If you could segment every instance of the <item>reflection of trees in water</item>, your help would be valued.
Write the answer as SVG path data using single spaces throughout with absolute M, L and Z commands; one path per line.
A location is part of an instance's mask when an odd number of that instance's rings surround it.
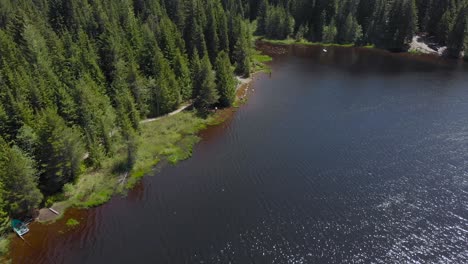
M 144 179 L 140 181 L 128 192 L 128 193 L 127 197 L 129 202 L 138 202 L 142 201 L 144 196 L 145 190 L 145 183 L 144 185 L 145 180 Z

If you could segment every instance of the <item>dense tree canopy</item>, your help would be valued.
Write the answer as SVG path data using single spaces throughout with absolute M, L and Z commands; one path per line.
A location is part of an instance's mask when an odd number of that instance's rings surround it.
M 235 84 L 235 80 L 233 77 L 231 66 L 228 55 L 223 51 L 218 54 L 215 65 L 217 89 L 219 94 L 219 103 L 223 106 L 231 106 L 235 99 L 235 95 L 236 89 Z
M 294 38 L 299 40 L 304 39 L 315 42 L 340 43 L 374 44 L 380 47 L 395 50 L 403 50 L 416 32 L 424 32 L 434 37 L 440 45 L 447 45 L 449 49 L 448 55 L 457 56 L 467 43 L 467 30 L 466 25 L 468 0 L 314 0 L 250 0 L 250 17 L 257 17 L 257 34 L 276 39 Z
M 8 217 L 25 214 L 38 207 L 45 196 L 61 192 L 64 185 L 74 181 L 86 167 L 99 167 L 103 159 L 114 155 L 117 147 L 126 150 L 128 167 L 135 163 L 136 137 L 141 119 L 162 115 L 174 110 L 182 103 L 194 100 L 203 110 L 215 105 L 231 105 L 235 88 L 233 71 L 241 75 L 250 74 L 250 53 L 251 43 L 247 4 L 241 1 L 206 0 L 0 0 L 0 230 Z

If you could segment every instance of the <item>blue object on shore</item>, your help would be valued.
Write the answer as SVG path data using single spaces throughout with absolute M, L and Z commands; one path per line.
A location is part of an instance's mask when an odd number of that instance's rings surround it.
M 29 232 L 29 229 L 26 224 L 19 220 L 15 219 L 14 218 L 11 222 L 12 227 L 15 232 L 16 233 L 21 237 L 25 234 Z

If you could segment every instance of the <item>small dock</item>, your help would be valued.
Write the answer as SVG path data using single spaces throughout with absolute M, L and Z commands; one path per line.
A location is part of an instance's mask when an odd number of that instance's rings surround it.
M 48 208 L 50 211 L 57 215 L 60 215 L 60 213 L 54 209 L 52 208 Z

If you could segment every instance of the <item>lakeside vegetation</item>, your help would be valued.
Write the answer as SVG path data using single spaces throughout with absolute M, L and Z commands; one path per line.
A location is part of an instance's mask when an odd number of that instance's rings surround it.
M 360 46 L 369 45 L 393 51 L 408 51 L 409 44 L 416 33 L 424 32 L 436 46 L 447 46 L 446 55 L 452 57 L 459 57 L 463 50 L 467 50 L 468 44 L 467 18 L 468 14 L 468 0 L 433 1 L 419 0 L 321 0 L 314 1 L 301 0 L 252 0 L 250 7 L 250 18 L 257 20 L 257 29 L 255 33 L 266 38 L 271 43 L 279 44 L 326 45 L 351 45 L 350 43 Z
M 120 150 L 116 151 L 116 155 L 105 160 L 100 169 L 91 169 L 80 176 L 75 183 L 66 184 L 63 191 L 54 202 L 58 202 L 59 207 L 64 208 L 71 206 L 86 208 L 98 206 L 106 202 L 116 193 L 124 193 L 152 170 L 157 165 L 161 162 L 167 162 L 174 164 L 191 156 L 193 146 L 199 141 L 198 132 L 213 123 L 214 117 L 212 116 L 205 118 L 200 117 L 199 114 L 193 111 L 179 113 L 176 115 L 170 116 L 151 122 L 141 124 L 140 132 L 137 137 L 137 151 L 135 155 L 135 163 L 131 170 L 121 166 L 127 157 L 126 149 L 123 145 Z
M 263 42 L 272 44 L 277 45 L 294 45 L 313 46 L 334 47 L 353 47 L 357 45 L 352 43 L 344 44 L 333 43 L 313 42 L 302 39 L 300 40 L 292 39 L 282 39 L 284 40 L 268 39 L 262 38 L 261 41 Z M 370 48 L 374 46 L 367 45 L 366 47 Z
M 234 103 L 236 88 L 235 75 L 248 77 L 252 70 L 252 39 L 251 24 L 243 10 L 243 3 L 238 1 L 191 0 L 96 0 L 26 0 L 22 1 L 0 0 L 0 234 L 10 231 L 10 219 L 33 216 L 38 208 L 58 203 L 62 209 L 70 206 L 89 207 L 96 206 L 110 199 L 113 194 L 131 186 L 157 163 L 163 160 L 173 163 L 191 156 L 192 146 L 199 140 L 195 133 L 211 122 L 209 115 L 211 107 L 228 107 Z M 140 120 L 162 116 L 176 109 L 186 102 L 193 102 L 197 111 L 165 118 L 157 122 L 140 124 Z
M 9 249 L 10 240 L 5 236 L 4 236 L 0 238 L 0 261 L 5 261 L 3 262 L 8 263 L 6 259 L 3 258 L 3 256 L 7 254 Z
M 267 64 L 267 63 L 272 61 L 273 59 L 269 55 L 265 55 L 260 52 L 261 51 L 255 50 L 254 51 L 252 55 L 252 71 L 255 72 L 262 72 L 269 73 L 271 70 Z
M 180 112 L 182 113 L 153 122 L 142 125 L 142 131 L 139 142 L 140 146 L 146 146 L 139 148 L 137 155 L 138 158 L 126 184 L 126 188 L 130 188 L 142 177 L 150 172 L 152 168 L 160 162 L 166 161 L 171 164 L 175 164 L 190 157 L 192 153 L 193 147 L 200 139 L 197 133 L 213 123 L 215 117 L 211 116 L 204 118 L 200 117 L 196 112 Z
M 79 221 L 73 218 L 71 218 L 67 220 L 66 225 L 66 226 L 70 228 L 74 228 L 78 226 L 80 223 Z
M 165 162 L 173 164 L 190 157 L 193 146 L 199 139 L 196 133 L 214 121 L 209 109 L 235 105 L 235 75 L 247 77 L 253 72 L 270 70 L 265 64 L 272 58 L 252 50 L 253 33 L 266 37 L 265 41 L 276 44 L 347 46 L 368 44 L 367 48 L 378 47 L 394 50 L 404 50 L 416 31 L 428 32 L 439 44 L 448 46 L 448 55 L 458 57 L 467 46 L 468 0 L 436 1 L 410 0 L 318 0 L 313 2 L 305 0 L 92 0 L 0 0 L 0 233 L 8 233 L 10 219 L 32 216 L 37 208 L 59 203 L 62 209 L 69 206 L 88 207 L 97 206 L 107 201 L 115 194 L 130 188 L 156 165 Z M 193 102 L 196 110 L 144 124 L 139 121 L 169 113 L 188 101 Z
M 60 208 L 60 216 L 53 218 L 53 222 L 63 217 L 66 209 L 71 206 L 82 208 L 88 208 L 98 206 L 106 202 L 115 194 L 124 194 L 131 188 L 144 176 L 149 174 L 155 166 L 163 162 L 174 164 L 190 157 L 194 146 L 200 139 L 197 133 L 211 125 L 219 124 L 222 120 L 214 114 L 210 114 L 206 117 L 201 117 L 197 111 L 184 111 L 175 115 L 164 117 L 155 121 L 141 124 L 140 132 L 137 137 L 138 149 L 136 155 L 136 162 L 133 168 L 128 172 L 121 171 L 118 167 L 126 157 L 126 147 L 122 145 L 121 151 L 117 151 L 115 156 L 105 160 L 102 167 L 98 169 L 90 169 L 79 176 L 76 182 L 65 185 L 62 193 L 50 198 L 47 205 Z M 9 241 L 8 237 L 1 237 L 0 242 L 0 257 L 8 252 Z M 66 224 L 70 229 L 80 224 L 74 219 L 68 219 Z

